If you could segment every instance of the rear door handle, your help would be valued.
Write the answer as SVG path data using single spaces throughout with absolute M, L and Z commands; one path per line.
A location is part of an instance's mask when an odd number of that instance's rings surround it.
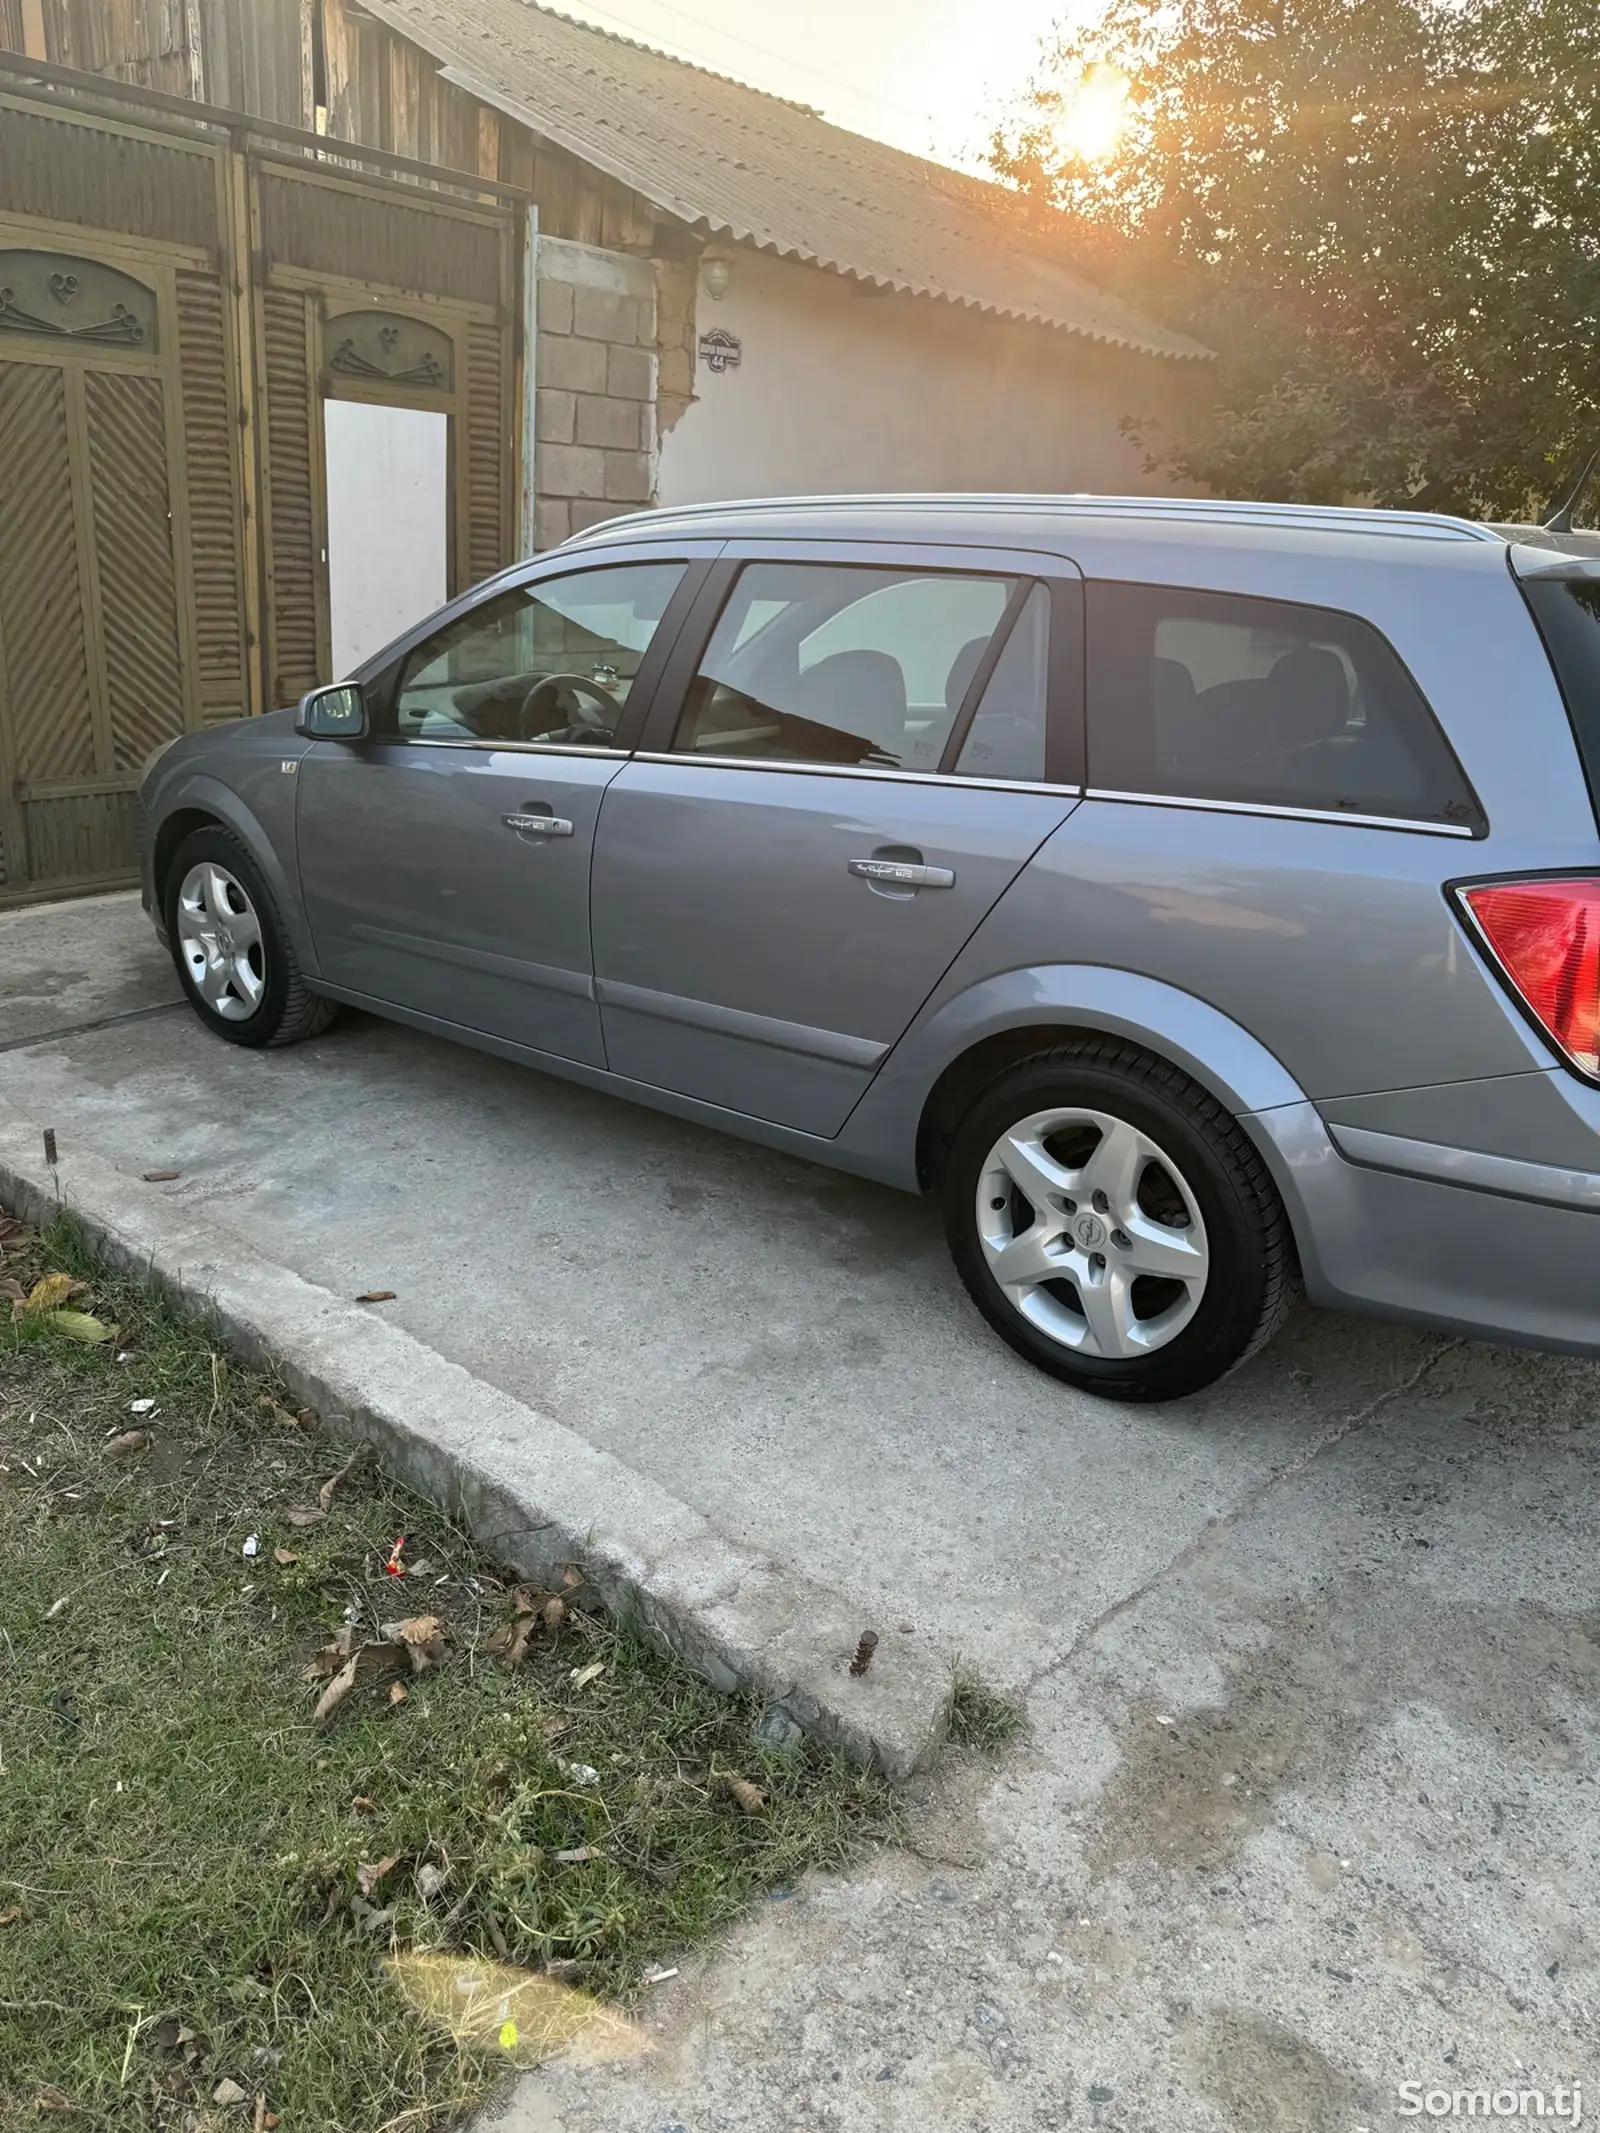
M 847 860 L 847 869 L 852 875 L 874 882 L 905 888 L 949 889 L 955 886 L 956 876 L 953 870 L 924 864 L 868 857 Z
M 574 833 L 574 826 L 571 820 L 557 817 L 551 814 L 514 812 L 502 815 L 503 824 L 519 834 L 549 837 L 571 837 Z

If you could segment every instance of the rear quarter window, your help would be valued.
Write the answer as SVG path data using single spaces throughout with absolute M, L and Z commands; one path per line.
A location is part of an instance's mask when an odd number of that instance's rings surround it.
M 1584 580 L 1531 579 L 1518 582 L 1531 609 L 1557 677 L 1582 760 L 1591 798 L 1600 819 L 1600 582 Z
M 1103 580 L 1086 588 L 1090 786 L 1123 793 L 1306 810 L 1483 829 L 1482 811 L 1427 702 L 1394 649 L 1374 627 L 1356 616 L 1299 603 Z

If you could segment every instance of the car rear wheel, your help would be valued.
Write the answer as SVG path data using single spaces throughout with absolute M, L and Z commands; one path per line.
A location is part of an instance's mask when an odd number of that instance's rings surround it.
M 1258 1152 L 1227 1110 L 1170 1065 L 1116 1040 L 1089 1038 L 1022 1062 L 981 1092 L 956 1131 L 944 1176 L 945 1217 L 952 1254 L 969 1292 L 994 1329 L 1031 1362 L 1083 1390 L 1127 1401 L 1160 1401 L 1199 1391 L 1235 1367 L 1273 1336 L 1299 1286 L 1292 1239 L 1284 1210 Z
M 183 841 L 168 868 L 165 888 L 167 929 L 175 965 L 192 1006 L 206 1026 L 228 1041 L 255 1048 L 282 1046 L 316 1034 L 336 1017 L 336 1005 L 312 993 L 305 985 L 293 947 L 262 874 L 241 840 L 220 826 L 198 829 Z

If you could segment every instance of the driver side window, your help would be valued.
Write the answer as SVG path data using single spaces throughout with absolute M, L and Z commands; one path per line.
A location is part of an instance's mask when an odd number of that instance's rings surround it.
M 613 741 L 622 709 L 663 615 L 684 574 L 682 563 L 644 563 L 594 569 L 511 588 L 478 605 L 414 648 L 404 662 L 394 700 L 395 737 L 406 740 L 501 743 L 522 741 L 606 746 Z

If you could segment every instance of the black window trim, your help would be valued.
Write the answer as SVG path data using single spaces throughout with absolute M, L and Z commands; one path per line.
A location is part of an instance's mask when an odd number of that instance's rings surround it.
M 1595 719 L 1576 700 L 1564 659 L 1558 658 L 1541 600 L 1535 597 L 1534 588 L 1554 584 L 1564 588 L 1575 582 L 1593 582 L 1593 573 L 1581 566 L 1591 558 L 1576 560 L 1571 571 L 1546 570 L 1524 574 L 1517 569 L 1513 550 L 1508 549 L 1508 566 L 1533 623 L 1561 699 L 1596 821 L 1600 825 L 1600 750 L 1589 730 Z
M 648 714 L 632 752 L 636 760 L 665 764 L 692 763 L 764 773 L 805 774 L 1082 797 L 1085 789 L 1085 638 L 1083 580 L 1073 563 L 1039 554 L 1024 568 L 1004 550 L 971 549 L 971 561 L 907 559 L 888 543 L 870 557 L 864 551 L 873 544 L 852 542 L 848 559 L 820 554 L 834 543 L 798 543 L 783 553 L 727 553 L 709 564 L 655 688 Z M 672 746 L 689 690 L 741 572 L 752 565 L 792 561 L 806 567 L 836 560 L 843 566 L 900 571 L 905 574 L 1005 577 L 1017 580 L 957 718 L 962 740 L 986 684 L 1032 588 L 1043 585 L 1051 600 L 1046 686 L 1046 776 L 1038 781 L 996 778 L 945 769 L 949 740 L 938 767 L 925 769 L 778 760 L 682 751 Z
M 1245 593 L 1231 588 L 1095 575 L 1084 578 L 1084 731 L 1086 754 L 1083 791 L 1086 799 L 1273 818 L 1339 823 L 1348 827 L 1398 831 L 1481 841 L 1490 835 L 1489 816 L 1443 724 L 1394 641 L 1367 616 L 1320 602 L 1287 599 L 1275 594 Z M 1127 790 L 1095 785 L 1087 755 L 1091 723 L 1088 688 L 1089 652 L 1089 587 L 1100 584 L 1228 599 L 1303 610 L 1362 625 L 1376 634 L 1416 693 L 1475 813 L 1472 823 L 1452 824 L 1415 817 L 1368 814 L 1339 809 Z

